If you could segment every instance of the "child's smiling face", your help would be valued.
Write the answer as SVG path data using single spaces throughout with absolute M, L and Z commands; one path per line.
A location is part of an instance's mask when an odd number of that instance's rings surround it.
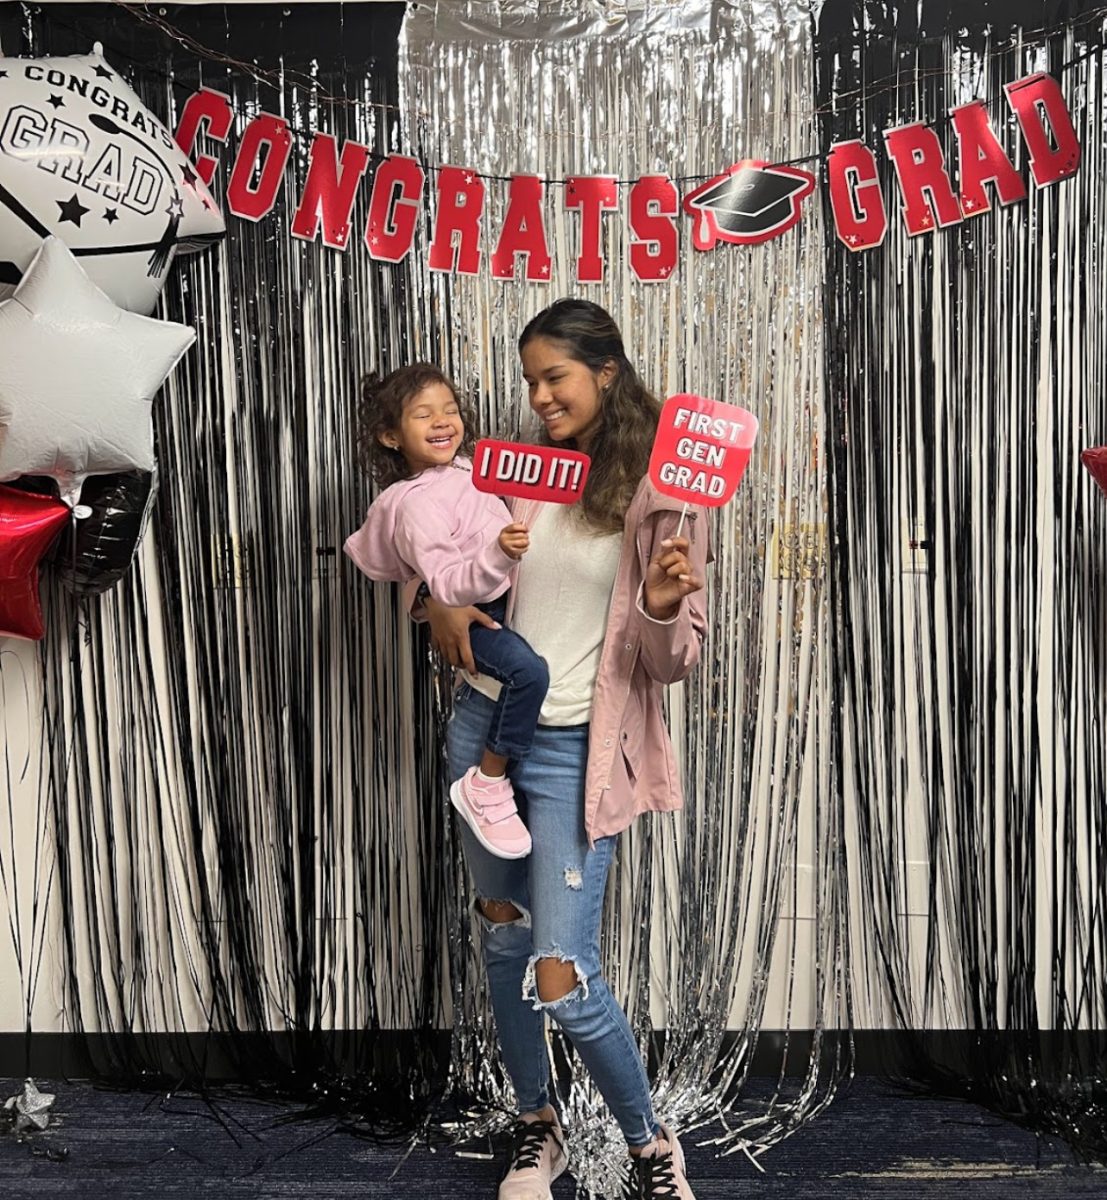
M 464 438 L 464 425 L 457 400 L 449 387 L 441 383 L 432 383 L 418 391 L 405 402 L 399 425 L 379 435 L 381 443 L 390 448 L 399 450 L 407 462 L 413 475 L 429 468 L 450 464 Z

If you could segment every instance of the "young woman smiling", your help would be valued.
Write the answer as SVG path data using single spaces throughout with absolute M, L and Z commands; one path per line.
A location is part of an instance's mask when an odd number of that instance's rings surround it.
M 543 1025 L 548 1015 L 566 1032 L 622 1129 L 630 1149 L 624 1194 L 631 1198 L 692 1197 L 679 1140 L 653 1113 L 646 1071 L 625 1014 L 604 981 L 599 950 L 604 891 L 619 833 L 645 812 L 679 809 L 683 798 L 662 710 L 662 686 L 684 678 L 697 663 L 706 629 L 702 590 L 709 553 L 707 529 L 694 515 L 685 522 L 686 536 L 676 537 L 680 505 L 660 495 L 645 478 L 660 408 L 627 358 L 619 329 L 604 308 L 569 298 L 543 311 L 524 328 L 518 344 L 531 407 L 542 423 L 541 441 L 587 452 L 593 460 L 583 497 L 576 507 L 515 501 L 511 515 L 530 530 L 530 549 L 519 566 L 506 621 L 547 661 L 550 682 L 531 753 L 513 772 L 519 809 L 530 827 L 534 849 L 527 860 L 497 860 L 463 827 L 464 849 L 477 894 L 484 954 L 501 1053 L 519 1104 L 510 1163 L 499 1189 L 499 1200 L 544 1200 L 566 1164 L 565 1135 L 551 1101 Z M 434 643 L 451 664 L 466 670 L 447 733 L 451 771 L 457 777 L 481 757 L 496 692 L 492 681 L 475 675 L 468 629 L 484 615 L 474 608 L 448 608 L 431 599 L 425 605 Z

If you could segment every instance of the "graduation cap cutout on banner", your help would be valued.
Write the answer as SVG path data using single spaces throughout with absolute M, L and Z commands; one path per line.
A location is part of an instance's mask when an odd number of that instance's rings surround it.
M 814 190 L 816 179 L 809 173 L 789 166 L 774 166 L 761 161 L 744 160 L 690 192 L 683 200 L 683 208 L 693 219 L 693 241 L 698 250 L 711 250 L 719 240 L 739 244 L 755 244 L 777 237 L 797 223 L 801 216 L 801 201 Z

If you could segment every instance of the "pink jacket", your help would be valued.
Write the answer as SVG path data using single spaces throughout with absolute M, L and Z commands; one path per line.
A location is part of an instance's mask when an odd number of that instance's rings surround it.
M 390 485 L 371 505 L 362 526 L 345 541 L 344 550 L 369 579 L 404 582 L 416 576 L 426 581 L 434 597 L 449 605 L 462 606 L 496 599 L 509 588 L 508 576 L 517 563 L 500 548 L 497 536 L 512 519 L 503 499 L 480 491 L 472 484 L 470 460 L 458 457 L 449 465 L 427 469 L 414 478 Z
M 644 477 L 626 515 L 622 547 L 594 691 L 585 790 L 585 828 L 590 840 L 622 832 L 641 812 L 678 810 L 683 804 L 681 783 L 662 709 L 662 686 L 685 678 L 698 661 L 707 626 L 704 589 L 684 598 L 676 616 L 667 623 L 648 618 L 641 597 L 646 567 L 664 539 L 676 533 L 681 504 L 662 495 Z M 713 560 L 704 510 L 692 508 L 685 519 L 683 533 L 689 538 L 692 567 L 703 579 L 707 563 Z M 537 504 L 517 499 L 511 503 L 513 519 L 531 525 Z M 511 617 L 513 595 L 508 598 L 507 620 Z M 404 594 L 410 605 L 414 595 L 413 587 Z

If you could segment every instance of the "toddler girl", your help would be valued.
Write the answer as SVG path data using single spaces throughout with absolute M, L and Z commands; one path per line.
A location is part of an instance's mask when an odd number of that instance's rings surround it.
M 502 684 L 482 759 L 451 786 L 450 800 L 484 847 L 499 858 L 516 859 L 529 855 L 532 840 L 517 811 L 512 786 L 506 775 L 507 761 L 523 759 L 530 751 L 548 683 L 547 665 L 518 634 L 502 627 L 512 571 L 530 545 L 527 526 L 513 522 L 503 500 L 478 490 L 471 480 L 472 424 L 451 381 L 436 367 L 419 362 L 396 370 L 382 378 L 370 377 L 364 385 L 359 441 L 363 458 L 377 484 L 384 489 L 370 507 L 362 527 L 345 541 L 345 552 L 370 579 L 405 582 L 417 576 L 424 581 L 419 593 L 451 606 L 475 605 L 497 623 L 495 630 L 474 622 L 469 632 L 476 667 Z

